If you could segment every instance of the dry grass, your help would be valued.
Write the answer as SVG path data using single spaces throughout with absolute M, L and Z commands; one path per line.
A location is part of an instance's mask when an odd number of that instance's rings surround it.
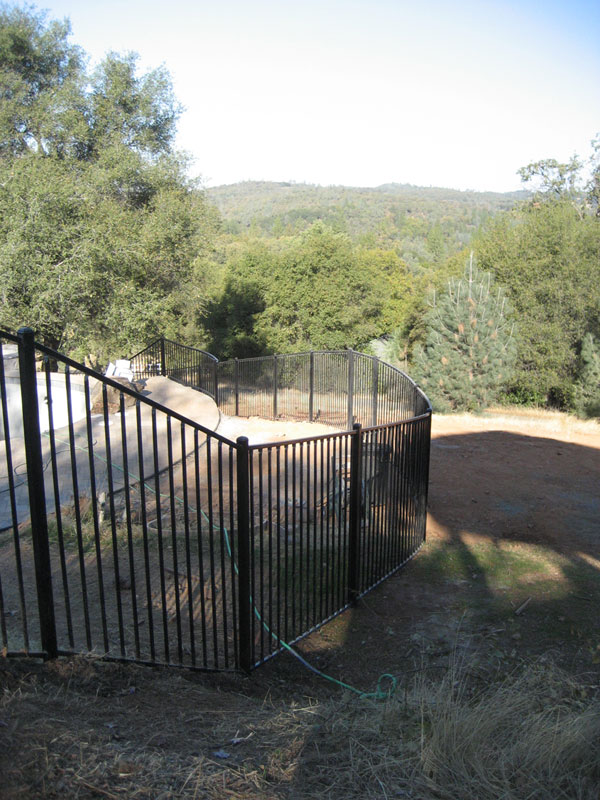
M 407 682 L 387 702 L 377 703 L 340 695 L 319 701 L 275 692 L 247 694 L 248 684 L 236 677 L 211 679 L 77 659 L 19 672 L 14 665 L 4 676 L 4 693 L 0 706 L 0 771 L 4 772 L 3 798 L 71 797 L 86 798 L 192 798 L 252 800 L 259 798 L 309 798 L 352 799 L 406 797 L 423 800 L 490 799 L 597 800 L 600 777 L 600 699 L 597 688 L 566 675 L 550 664 L 539 663 L 501 682 L 490 685 L 452 666 L 438 681 L 422 676 Z
M 467 429 L 516 431 L 520 433 L 530 433 L 537 436 L 556 438 L 567 441 L 575 437 L 587 436 L 594 437 L 600 436 L 600 421 L 580 419 L 574 415 L 558 411 L 514 406 L 506 407 L 499 406 L 490 408 L 479 414 L 459 414 L 445 415 L 435 414 L 433 418 L 434 430 L 444 431 L 447 426 L 454 428 L 458 426 Z
M 325 722 L 307 749 L 314 751 L 312 760 L 305 752 L 299 784 L 304 788 L 296 797 L 355 798 L 380 798 L 403 797 L 446 800 L 461 798 L 520 800 L 526 798 L 578 800 L 597 798 L 600 779 L 600 697 L 590 697 L 590 689 L 549 665 L 537 665 L 497 685 L 482 689 L 452 668 L 440 682 L 422 678 L 386 703 L 373 708 L 354 703 L 343 708 L 329 706 Z

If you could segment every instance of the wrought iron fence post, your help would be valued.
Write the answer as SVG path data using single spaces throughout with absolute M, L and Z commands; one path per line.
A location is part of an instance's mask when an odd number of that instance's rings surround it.
M 235 394 L 235 415 L 239 417 L 239 363 L 238 358 L 235 358 L 234 365 L 234 372 Z
M 251 615 L 250 545 L 249 482 L 249 444 L 248 437 L 237 437 L 236 469 L 237 473 L 237 520 L 238 528 L 237 543 L 238 573 L 239 661 L 240 668 L 247 672 L 251 672 L 252 660 Z
M 214 399 L 217 406 L 219 405 L 218 392 L 218 362 L 214 360 L 213 365 L 213 375 L 214 395 Z
M 423 424 L 424 434 L 420 444 L 420 451 L 424 456 L 425 462 L 423 466 L 423 470 L 422 477 L 424 489 L 423 506 L 422 504 L 423 514 L 423 534 L 423 541 L 426 541 L 426 532 L 427 512 L 429 488 L 430 463 L 431 443 L 431 424 L 432 420 L 431 413 Z M 425 445 L 423 444 L 424 439 Z
M 46 509 L 44 477 L 35 364 L 35 350 L 34 333 L 32 329 L 25 327 L 18 330 L 19 342 L 19 364 L 22 401 L 24 438 L 35 572 L 42 648 L 50 659 L 57 657 L 57 642 Z
M 273 357 L 273 418 L 277 420 L 278 412 L 278 406 L 277 404 L 278 400 L 277 396 L 278 386 L 278 366 L 277 357 L 275 354 Z
M 372 425 L 377 426 L 378 400 L 378 384 L 379 362 L 378 358 L 374 356 L 373 363 L 373 376 L 372 399 Z
M 164 337 L 161 337 L 160 342 L 161 375 L 166 377 L 166 366 L 165 345 L 165 341 Z
M 312 422 L 314 413 L 314 403 L 313 399 L 314 395 L 314 351 L 310 350 L 309 375 L 309 421 Z
M 362 426 L 356 422 L 353 426 L 354 434 L 351 441 L 350 500 L 348 577 L 348 591 L 347 602 L 354 602 L 360 594 L 360 571 L 359 567 L 360 551 L 360 530 L 362 506 Z
M 354 351 L 349 348 L 348 355 L 348 404 L 347 408 L 348 412 L 348 429 L 352 428 L 354 421 L 353 409 L 354 391 Z

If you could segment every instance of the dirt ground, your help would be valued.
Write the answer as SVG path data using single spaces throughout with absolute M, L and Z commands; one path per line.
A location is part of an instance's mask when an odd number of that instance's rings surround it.
M 0 797 L 187 797 L 309 797 L 302 787 L 300 716 L 310 716 L 318 704 L 351 696 L 335 680 L 364 692 L 390 688 L 393 679 L 403 686 L 416 674 L 448 671 L 448 663 L 459 663 L 474 680 L 487 683 L 529 664 L 553 662 L 598 689 L 600 677 L 600 425 L 559 414 L 495 410 L 480 416 L 433 417 L 427 542 L 411 562 L 349 610 L 301 642 L 296 649 L 327 678 L 314 673 L 287 653 L 280 654 L 250 676 L 204 674 L 108 664 L 89 659 L 62 660 L 54 664 L 0 659 L 0 684 L 5 691 L 0 711 L 0 773 L 5 775 Z M 237 435 L 281 435 L 268 423 L 254 421 L 255 431 L 245 422 Z M 240 422 L 231 420 L 219 430 L 229 437 Z

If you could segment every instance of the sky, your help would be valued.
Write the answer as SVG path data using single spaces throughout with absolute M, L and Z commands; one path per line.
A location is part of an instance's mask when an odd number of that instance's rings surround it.
M 141 73 L 163 65 L 171 73 L 175 94 L 185 109 L 179 122 L 176 146 L 194 156 L 192 171 L 207 187 L 247 180 L 293 181 L 324 185 L 375 186 L 392 182 L 483 191 L 511 191 L 522 187 L 517 168 L 546 157 L 566 161 L 575 153 L 584 158 L 591 154 L 590 140 L 600 131 L 600 2 L 596 0 L 423 0 L 168 0 L 50 0 L 36 5 L 48 10 L 50 19 L 70 18 L 73 42 L 87 51 L 94 65 L 109 51 L 139 53 Z

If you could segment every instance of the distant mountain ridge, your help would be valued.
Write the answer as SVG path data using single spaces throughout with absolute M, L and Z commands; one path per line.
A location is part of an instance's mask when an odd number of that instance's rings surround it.
M 409 184 L 389 183 L 374 188 L 317 185 L 289 182 L 245 181 L 239 183 L 214 187 L 206 190 L 207 197 L 219 210 L 224 220 L 226 232 L 236 235 L 250 231 L 258 236 L 277 237 L 297 234 L 318 220 L 351 237 L 353 241 L 366 246 L 393 248 L 410 263 L 420 263 L 430 258 L 428 240 L 447 255 L 467 245 L 474 231 L 491 216 L 510 209 L 530 195 L 524 191 L 505 193 L 465 191 L 435 187 L 420 187 Z

